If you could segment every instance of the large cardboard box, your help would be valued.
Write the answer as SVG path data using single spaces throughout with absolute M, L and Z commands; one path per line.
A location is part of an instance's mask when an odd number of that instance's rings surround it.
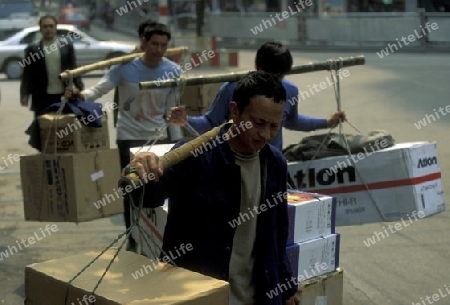
M 48 221 L 60 221 L 77 222 L 95 219 L 116 214 L 123 213 L 123 207 L 122 196 L 117 189 L 120 172 L 118 149 L 112 149 L 93 152 L 51 155 L 47 154 L 40 154 L 21 157 L 20 163 L 21 177 L 25 216 L 25 220 Z
M 289 234 L 287 244 L 298 243 L 312 239 L 335 233 L 336 198 L 329 196 L 304 192 L 296 190 L 288 190 L 288 205 L 289 227 Z
M 213 84 L 208 84 L 193 86 L 186 86 L 180 100 L 180 103 L 185 106 L 188 116 L 200 116 L 204 114 L 211 106 L 219 90 L 223 83 L 215 83 Z M 185 139 L 191 140 L 195 137 L 195 133 L 185 128 L 183 130 Z
M 223 83 L 214 83 L 212 84 L 208 84 L 192 86 L 186 86 L 179 102 L 187 107 L 185 108 L 196 109 L 207 109 L 211 106 L 214 99 Z
M 343 299 L 343 270 L 338 267 L 335 271 L 324 274 L 299 283 L 299 288 L 302 288 L 302 293 L 297 293 L 296 295 L 300 300 L 300 304 L 305 305 L 342 305 Z
M 78 120 L 75 114 L 65 114 L 61 115 L 51 114 L 46 114 L 39 117 L 39 123 L 41 142 L 41 151 L 44 153 L 55 153 L 55 140 L 57 144 L 56 147 L 56 153 L 79 152 L 84 152 L 105 149 L 110 149 L 110 144 L 106 111 L 101 115 L 102 121 L 102 127 L 88 127 L 82 122 Z M 94 114 L 92 114 L 85 119 L 86 123 L 90 120 L 95 119 Z
M 335 270 L 339 265 L 340 236 L 339 232 L 334 234 L 331 234 L 324 237 L 311 240 L 305 242 L 288 245 L 286 249 L 287 254 L 290 261 L 294 277 L 301 281 Z
M 208 277 L 188 270 L 161 263 L 157 263 L 140 255 L 126 251 L 120 251 L 96 291 L 91 293 L 117 251 L 110 249 L 104 254 L 69 285 L 67 301 L 65 295 L 68 282 L 95 258 L 100 253 L 94 252 L 28 265 L 25 269 L 25 305 L 94 304 L 91 300 L 95 300 L 95 305 L 111 305 L 166 304 L 189 305 L 228 305 L 229 286 L 227 282 Z M 136 276 L 139 272 L 143 276 Z
M 349 225 L 406 219 L 414 212 L 429 216 L 445 210 L 445 200 L 441 178 L 441 171 L 435 142 L 414 142 L 397 144 L 389 148 L 380 150 L 372 150 L 360 155 L 331 157 L 312 161 L 292 162 L 288 163 L 288 171 L 297 188 L 305 191 L 332 195 L 337 197 L 336 220 L 336 225 Z

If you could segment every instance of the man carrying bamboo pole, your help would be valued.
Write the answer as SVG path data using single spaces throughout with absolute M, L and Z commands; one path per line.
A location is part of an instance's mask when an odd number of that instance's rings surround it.
M 147 27 L 151 26 L 155 27 L 154 26 L 158 23 L 150 19 L 139 24 L 138 29 L 138 35 L 140 42 L 140 44 L 135 47 L 136 48 L 129 53 L 136 53 L 143 52 L 145 49 L 144 38 L 144 32 Z M 117 123 L 119 110 L 118 104 L 119 106 L 119 98 L 118 87 L 116 87 L 114 93 L 114 99 L 113 101 L 115 106 L 114 111 L 114 127 L 117 127 Z
M 159 207 L 169 197 L 169 212 L 163 240 L 163 250 L 167 253 L 179 253 L 173 262 L 178 266 L 230 282 L 230 305 L 251 304 L 267 305 L 272 304 L 299 305 L 299 301 L 294 295 L 297 290 L 297 279 L 293 277 L 286 253 L 286 246 L 288 231 L 287 198 L 286 188 L 287 166 L 285 159 L 279 150 L 267 143 L 276 136 L 280 127 L 285 107 L 286 91 L 273 74 L 255 70 L 242 78 L 234 91 L 229 110 L 233 122 L 223 126 L 215 137 L 211 137 L 209 142 L 203 143 L 200 150 L 184 152 L 185 159 L 169 168 L 164 168 L 155 153 L 137 153 L 130 163 L 142 180 L 148 182 L 145 186 L 130 193 L 134 203 L 138 204 L 143 190 L 143 207 Z M 188 247 L 190 251 L 179 250 Z M 174 146 L 179 147 L 183 140 Z
M 145 29 L 142 40 L 145 50 L 143 57 L 138 57 L 126 64 L 113 66 L 96 85 L 79 93 L 66 87 L 66 97 L 77 95 L 87 101 L 94 101 L 118 86 L 119 90 L 119 113 L 117 127 L 117 144 L 119 152 L 121 169 L 126 167 L 130 161 L 130 148 L 143 145 L 154 139 L 158 139 L 157 144 L 168 143 L 166 129 L 163 133 L 164 139 L 160 139 L 160 129 L 166 124 L 165 117 L 176 103 L 177 93 L 176 89 L 163 88 L 152 90 L 139 90 L 139 82 L 156 80 L 170 74 L 177 78 L 180 74 L 180 66 L 164 57 L 169 42 L 171 38 L 171 33 L 166 25 L 158 23 Z M 126 228 L 131 227 L 130 208 L 127 196 L 124 200 L 124 212 Z M 179 140 L 183 136 L 180 127 L 169 125 L 170 132 L 174 140 Z M 127 249 L 136 250 L 137 246 L 134 240 L 130 237 Z
M 336 111 L 327 119 L 322 119 L 306 116 L 298 113 L 298 98 L 299 92 L 297 86 L 284 78 L 285 74 L 290 71 L 293 63 L 293 59 L 289 50 L 277 42 L 267 42 L 258 49 L 255 59 L 255 63 L 256 69 L 271 73 L 278 77 L 286 90 L 287 96 L 287 100 L 282 123 L 282 127 L 292 130 L 301 131 L 309 131 L 334 127 L 338 125 L 340 119 L 344 121 L 347 119 L 344 111 Z M 220 89 L 210 109 L 204 115 L 195 117 L 188 116 L 184 107 L 180 106 L 172 108 L 171 114 L 168 117 L 168 121 L 173 124 L 181 126 L 185 126 L 186 122 L 199 133 L 203 133 L 220 124 L 229 119 L 230 114 L 228 108 L 233 92 L 237 85 L 237 82 L 230 82 L 223 85 Z M 281 151 L 283 145 L 281 127 L 279 133 L 272 139 L 271 143 Z

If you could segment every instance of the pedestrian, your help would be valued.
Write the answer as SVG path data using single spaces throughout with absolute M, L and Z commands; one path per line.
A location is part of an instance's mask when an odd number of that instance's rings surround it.
M 286 188 L 287 166 L 286 161 L 280 151 L 268 143 L 276 135 L 281 124 L 285 107 L 286 91 L 273 74 L 255 70 L 240 80 L 235 89 L 229 107 L 233 122 L 222 127 L 217 136 L 204 146 L 210 148 L 201 154 L 191 156 L 168 169 L 164 169 L 154 153 L 137 153 L 129 165 L 136 169 L 140 178 L 149 181 L 143 187 L 143 207 L 156 207 L 164 204 L 165 198 L 169 199 L 168 217 L 163 240 L 163 251 L 172 253 L 182 245 L 190 245 L 190 251 L 181 253 L 173 260 L 177 266 L 230 282 L 229 305 L 250 304 L 300 304 L 294 295 L 297 290 L 297 281 L 292 275 L 290 264 L 286 254 L 286 245 L 288 233 L 287 198 Z M 130 192 L 136 205 L 142 193 L 141 188 Z M 286 287 L 275 296 L 269 293 L 277 287 Z M 174 146 L 179 148 L 183 140 Z
M 21 79 L 20 92 L 21 105 L 28 108 L 30 96 L 31 96 L 31 110 L 34 111 L 34 117 L 37 118 L 40 113 L 51 104 L 61 102 L 61 98 L 64 94 L 64 85 L 62 81 L 59 77 L 60 73 L 66 70 L 71 70 L 77 68 L 76 61 L 75 51 L 72 43 L 73 37 L 57 37 L 57 21 L 55 17 L 50 15 L 45 15 L 40 18 L 39 23 L 40 31 L 42 35 L 42 39 L 38 42 L 33 43 L 27 46 L 25 50 L 25 59 L 28 59 L 29 64 L 25 65 Z M 83 89 L 84 85 L 80 77 L 73 78 L 75 89 Z
M 267 42 L 258 49 L 255 59 L 255 69 L 271 73 L 279 78 L 287 92 L 287 100 L 281 126 L 291 130 L 302 131 L 314 131 L 312 130 L 334 127 L 338 125 L 340 119 L 345 122 L 346 118 L 345 111 L 336 111 L 327 119 L 323 119 L 315 118 L 304 115 L 298 113 L 298 87 L 293 83 L 285 79 L 285 74 L 291 70 L 293 60 L 289 50 L 277 42 Z M 195 117 L 189 116 L 183 106 L 174 107 L 168 117 L 168 121 L 173 124 L 180 126 L 185 126 L 186 122 L 199 133 L 203 133 L 221 124 L 225 121 L 229 120 L 230 114 L 228 106 L 232 99 L 233 92 L 237 85 L 237 82 L 228 82 L 221 87 L 214 100 L 210 109 L 204 115 Z M 270 143 L 282 151 L 282 132 L 281 127 L 278 133 Z
M 119 112 L 117 124 L 117 144 L 119 152 L 121 169 L 125 167 L 130 163 L 130 148 L 141 146 L 154 139 L 158 139 L 157 144 L 172 143 L 167 138 L 167 130 L 162 131 L 162 138 L 160 130 L 166 125 L 165 118 L 168 114 L 172 106 L 176 106 L 177 88 L 165 88 L 150 90 L 139 90 L 139 82 L 152 81 L 171 75 L 178 77 L 181 71 L 180 66 L 164 57 L 169 42 L 171 38 L 171 33 L 166 25 L 158 23 L 145 28 L 142 40 L 145 53 L 126 64 L 113 66 L 96 85 L 81 92 L 66 89 L 66 97 L 78 96 L 87 101 L 94 101 L 118 86 L 119 98 Z M 124 213 L 126 228 L 131 227 L 131 217 L 128 197 L 124 197 Z M 169 125 L 170 133 L 175 141 L 182 138 L 181 127 Z M 131 236 L 127 245 L 127 249 L 137 251 L 137 244 Z
M 157 22 L 150 19 L 149 19 L 139 24 L 138 29 L 138 35 L 140 42 L 140 44 L 135 47 L 135 49 L 130 52 L 130 54 L 135 53 L 143 52 L 145 47 L 143 38 L 146 38 L 142 35 L 144 35 L 144 30 L 149 26 L 154 26 L 158 23 Z M 115 106 L 114 109 L 114 127 L 117 127 L 118 114 L 119 110 L 119 98 L 118 87 L 116 87 L 114 93 L 114 101 L 113 101 Z

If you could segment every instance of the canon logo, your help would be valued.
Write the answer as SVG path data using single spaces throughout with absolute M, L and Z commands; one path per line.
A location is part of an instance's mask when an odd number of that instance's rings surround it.
M 356 180 L 355 169 L 352 165 L 342 169 L 338 169 L 336 173 L 332 172 L 330 173 L 329 168 L 318 169 L 318 171 L 314 168 L 310 168 L 307 172 L 302 169 L 298 171 L 294 176 L 296 184 L 299 189 L 304 188 L 312 188 L 317 186 L 315 185 L 330 185 L 334 183 L 341 184 L 348 182 L 355 182 Z
M 438 163 L 437 161 L 437 157 L 435 156 L 433 157 L 431 157 L 419 159 L 418 163 L 417 168 L 421 168 L 433 165 Z

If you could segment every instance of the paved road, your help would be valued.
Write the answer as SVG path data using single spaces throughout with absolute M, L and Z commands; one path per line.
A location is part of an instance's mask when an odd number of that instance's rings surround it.
M 342 108 L 347 112 L 350 122 L 363 133 L 378 129 L 384 129 L 390 132 L 397 142 L 428 140 L 437 141 L 446 199 L 448 203 L 450 166 L 449 149 L 446 132 L 449 126 L 449 117 L 444 116 L 440 119 L 419 130 L 413 124 L 428 114 L 432 114 L 434 110 L 449 104 L 448 71 L 450 67 L 450 56 L 443 54 L 403 54 L 399 52 L 381 60 L 373 53 L 366 53 L 367 65 L 349 68 L 350 75 L 341 81 Z M 340 263 L 344 270 L 344 304 L 351 305 L 392 304 L 421 304 L 421 300 L 436 293 L 450 283 L 448 273 L 450 269 L 449 212 L 445 212 L 421 220 L 368 248 L 363 242 L 389 223 L 366 224 L 359 226 L 341 226 L 337 228 L 341 235 Z M 29 264 L 85 252 L 89 250 L 101 250 L 123 230 L 123 218 L 119 215 L 84 223 L 57 223 L 58 231 L 35 244 L 0 262 L 0 304 L 14 305 L 23 303 L 24 293 L 24 267 Z M 30 237 L 48 223 L 24 222 L 22 197 L 20 187 L 19 163 L 15 162 L 0 173 L 0 252 L 15 244 L 18 239 Z M 2 101 L 0 105 L 0 166 L 8 154 L 28 155 L 36 152 L 27 145 L 27 138 L 23 132 L 31 121 L 33 115 L 24 108 L 18 106 L 19 83 L 15 81 L 1 80 Z M 328 116 L 337 106 L 332 88 L 327 88 L 301 101 L 299 108 L 302 113 L 320 117 Z M 319 72 L 287 77 L 304 90 L 326 79 L 328 72 Z M 311 61 L 322 61 L 331 57 L 358 55 L 354 53 L 296 53 L 294 63 L 299 64 Z M 242 51 L 239 55 L 240 64 L 239 70 L 253 69 L 253 52 Z M 284 131 L 285 145 L 298 142 L 306 133 Z M 98 80 L 99 74 L 84 79 L 87 85 L 92 85 Z M 450 297 L 442 298 L 435 304 L 450 304 Z M 99 101 L 104 102 L 111 100 L 113 94 L 108 94 Z M 353 132 L 346 124 L 344 131 Z M 115 130 L 110 126 L 111 139 Z

